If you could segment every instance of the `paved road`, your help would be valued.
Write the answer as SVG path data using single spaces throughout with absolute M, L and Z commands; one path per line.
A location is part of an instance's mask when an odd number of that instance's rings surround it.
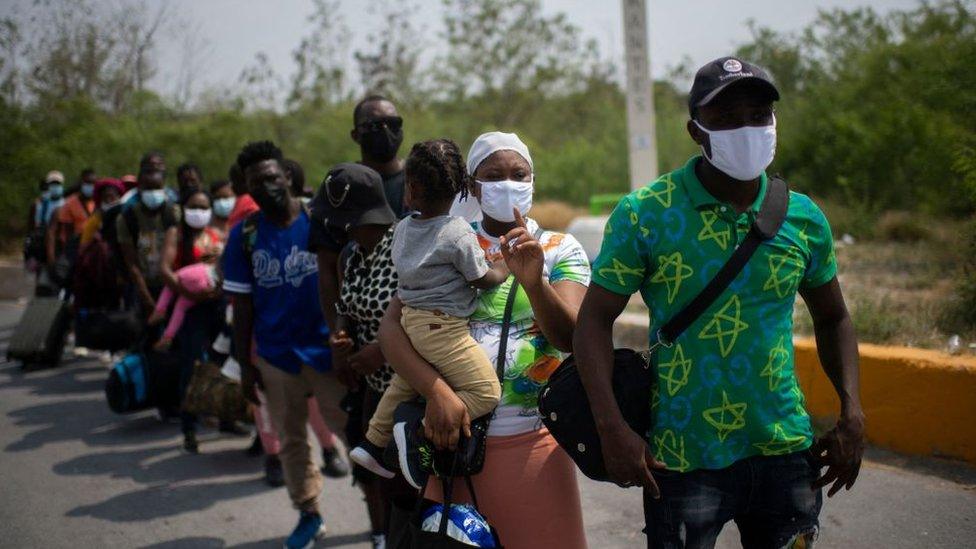
M 180 453 L 178 426 L 160 423 L 151 413 L 120 417 L 107 410 L 102 391 L 108 365 L 99 361 L 75 359 L 54 370 L 23 373 L 14 363 L 0 366 L 0 547 L 135 547 L 170 548 L 275 547 L 297 518 L 288 506 L 284 489 L 268 489 L 261 480 L 261 461 L 242 454 L 248 440 L 218 436 L 214 430 L 201 433 L 202 455 L 191 456 Z M 976 535 L 976 470 L 936 460 L 907 460 L 875 450 L 854 491 L 826 502 L 819 547 L 912 548 L 973 546 Z M 638 529 L 642 522 L 639 493 L 587 481 L 582 483 L 588 540 L 593 548 L 642 547 Z M 326 482 L 323 509 L 331 533 L 319 546 L 368 548 L 367 526 L 360 494 L 346 479 Z M 6 345 L 23 305 L 0 301 L 0 350 Z M 719 547 L 736 547 L 737 534 L 731 524 L 723 533 Z

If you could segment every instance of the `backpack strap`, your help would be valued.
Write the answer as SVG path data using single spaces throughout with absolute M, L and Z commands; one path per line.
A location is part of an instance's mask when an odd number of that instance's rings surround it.
M 789 199 L 789 190 L 786 182 L 777 176 L 768 179 L 768 188 L 758 213 L 746 237 L 727 261 L 697 296 L 688 303 L 663 326 L 657 331 L 657 342 L 652 345 L 652 350 L 661 345 L 670 347 L 680 334 L 699 318 L 728 287 L 741 271 L 763 241 L 771 239 L 776 235 L 783 223 L 787 214 Z
M 258 231 L 259 217 L 262 212 L 258 211 L 249 215 L 242 223 L 242 248 L 244 255 L 251 266 L 253 271 L 253 266 L 252 255 L 255 248 Z

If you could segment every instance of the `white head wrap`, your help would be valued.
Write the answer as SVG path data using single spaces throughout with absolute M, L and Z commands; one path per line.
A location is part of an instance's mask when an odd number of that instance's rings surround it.
M 469 151 L 467 159 L 467 172 L 473 177 L 475 172 L 482 162 L 494 153 L 503 150 L 512 150 L 521 156 L 528 162 L 530 169 L 534 170 L 533 162 L 527 146 L 521 140 L 515 133 L 496 132 L 483 133 L 474 142 Z M 473 196 L 469 195 L 464 199 L 457 198 L 450 211 L 450 215 L 462 217 L 471 222 L 481 221 L 483 217 L 480 205 Z
M 467 172 L 472 176 L 483 161 L 495 152 L 503 150 L 510 150 L 516 152 L 528 162 L 530 169 L 534 170 L 533 163 L 528 148 L 515 133 L 496 132 L 483 133 L 474 142 L 469 151 L 467 159 Z

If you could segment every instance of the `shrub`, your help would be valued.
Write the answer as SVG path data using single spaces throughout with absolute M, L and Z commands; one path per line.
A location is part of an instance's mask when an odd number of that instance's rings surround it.
M 884 295 L 880 299 L 867 297 L 860 298 L 855 294 L 851 304 L 851 315 L 859 340 L 874 343 L 887 343 L 892 341 L 898 336 L 906 332 L 908 328 L 908 323 L 913 322 L 896 305 L 888 295 Z
M 933 239 L 933 232 L 931 228 L 931 220 L 921 214 L 904 211 L 887 211 L 879 217 L 874 227 L 874 237 L 881 240 L 901 242 L 912 242 L 927 241 Z
M 954 295 L 945 308 L 940 320 L 940 326 L 946 333 L 957 333 L 971 331 L 976 331 L 976 217 L 966 225 L 964 257 L 965 261 L 959 273 Z

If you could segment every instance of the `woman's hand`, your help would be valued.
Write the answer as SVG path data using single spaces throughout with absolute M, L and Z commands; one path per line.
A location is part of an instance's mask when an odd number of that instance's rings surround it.
M 358 373 L 350 366 L 347 353 L 333 353 L 332 358 L 332 365 L 337 378 L 340 383 L 351 391 L 355 391 L 359 389 L 359 383 L 360 377 Z
M 425 436 L 439 449 L 456 449 L 460 434 L 463 430 L 465 436 L 470 437 L 470 418 L 466 406 L 449 387 L 445 390 L 439 391 L 427 400 L 426 411 L 424 421 Z
M 330 334 L 329 339 L 329 343 L 334 355 L 340 355 L 347 356 L 354 347 L 354 343 L 348 333 L 344 328 Z
M 363 347 L 358 351 L 348 356 L 348 365 L 355 371 L 361 375 L 366 376 L 372 374 L 384 366 L 385 360 L 381 349 L 379 343 L 373 343 Z
M 514 209 L 517 227 L 513 229 L 499 239 L 501 252 L 511 272 L 522 286 L 530 289 L 541 284 L 544 264 L 544 251 L 541 244 L 527 228 L 525 220 L 518 209 Z

